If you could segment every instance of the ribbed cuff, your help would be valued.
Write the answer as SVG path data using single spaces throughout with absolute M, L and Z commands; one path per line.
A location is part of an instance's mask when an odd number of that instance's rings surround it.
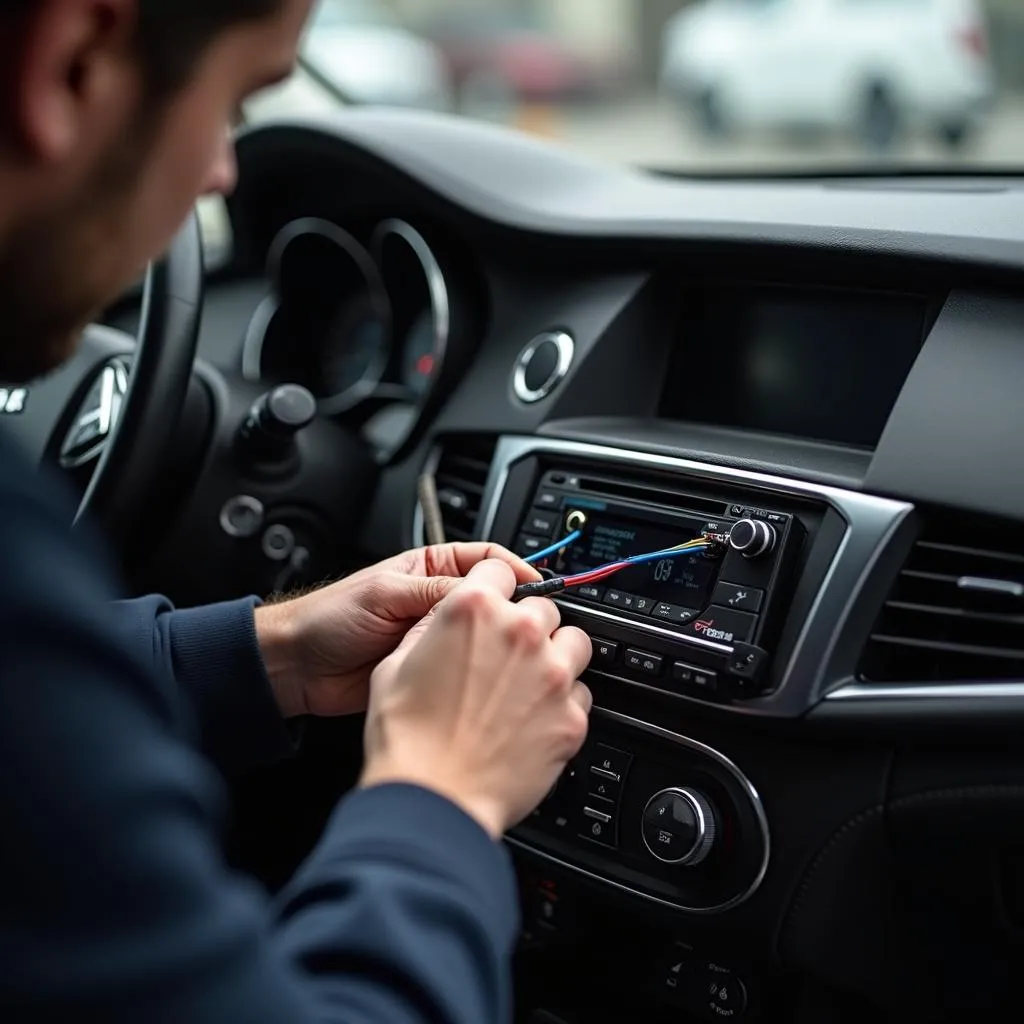
M 260 652 L 253 614 L 260 601 L 253 597 L 174 612 L 170 632 L 176 679 L 193 693 L 199 711 L 204 749 L 208 749 L 224 770 L 235 774 L 263 763 L 279 760 L 295 753 L 300 731 L 290 727 L 279 710 Z

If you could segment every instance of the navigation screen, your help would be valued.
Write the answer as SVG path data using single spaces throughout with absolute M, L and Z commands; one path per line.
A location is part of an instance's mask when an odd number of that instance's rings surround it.
M 581 537 L 551 566 L 559 573 L 580 573 L 630 556 L 670 548 L 694 539 L 700 532 L 693 528 L 673 529 L 624 518 L 611 519 L 592 516 Z M 651 598 L 655 601 L 696 609 L 704 607 L 717 574 L 717 563 L 698 553 L 679 555 L 639 564 L 622 570 L 602 583 L 628 593 Z

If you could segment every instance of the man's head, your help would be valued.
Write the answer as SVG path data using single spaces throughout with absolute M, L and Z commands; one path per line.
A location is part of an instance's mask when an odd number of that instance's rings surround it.
M 139 274 L 146 262 L 162 253 L 199 195 L 232 188 L 235 170 L 228 130 L 239 105 L 249 94 L 289 74 L 312 0 L 0 0 L 0 380 L 25 380 L 53 368 L 70 353 L 79 330 Z

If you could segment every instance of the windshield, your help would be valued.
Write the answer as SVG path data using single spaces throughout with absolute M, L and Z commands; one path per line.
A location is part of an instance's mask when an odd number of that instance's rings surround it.
M 302 67 L 292 81 L 253 100 L 246 114 L 250 121 L 294 115 L 318 116 L 348 105 L 379 105 L 431 110 L 493 122 L 560 141 L 596 159 L 677 173 L 745 173 L 1024 167 L 1024 1 L 1007 0 L 321 0 L 305 37 Z

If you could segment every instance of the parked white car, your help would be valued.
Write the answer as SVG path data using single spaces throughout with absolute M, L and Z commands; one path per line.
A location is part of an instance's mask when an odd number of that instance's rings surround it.
M 440 52 L 433 44 L 403 27 L 386 8 L 372 0 L 319 0 L 304 38 L 301 56 L 310 72 L 319 76 L 348 102 L 355 104 L 399 106 L 435 110 L 449 110 L 452 105 L 452 90 L 445 62 Z
M 807 129 L 851 132 L 873 148 L 890 147 L 904 131 L 927 132 L 953 148 L 965 143 L 985 113 L 994 91 L 986 22 L 978 0 L 699 0 L 676 15 L 665 29 L 660 80 L 663 93 L 686 104 L 706 133 L 719 134 L 754 129 Z

